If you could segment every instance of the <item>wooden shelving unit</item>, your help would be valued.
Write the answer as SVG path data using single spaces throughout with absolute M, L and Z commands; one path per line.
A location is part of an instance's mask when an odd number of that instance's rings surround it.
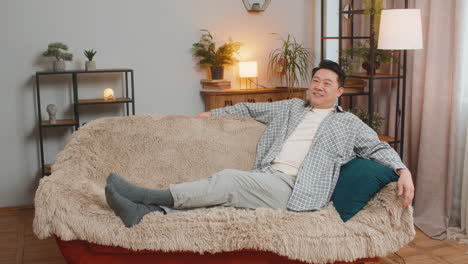
M 102 69 L 90 71 L 80 70 L 70 70 L 57 72 L 55 71 L 40 71 L 36 72 L 36 89 L 38 113 L 39 139 L 40 141 L 40 154 L 42 175 L 51 175 L 51 164 L 46 164 L 44 154 L 44 141 L 43 130 L 56 128 L 71 127 L 76 131 L 80 126 L 80 107 L 84 107 L 88 105 L 117 104 L 125 104 L 126 110 L 126 116 L 130 115 L 130 103 L 131 105 L 131 115 L 135 115 L 134 71 L 132 69 Z M 72 85 L 73 101 L 70 105 L 73 105 L 73 118 L 67 119 L 57 120 L 55 124 L 50 124 L 48 120 L 42 120 L 41 109 L 40 82 L 41 78 L 45 77 L 50 75 L 67 75 L 71 76 Z M 103 74 L 106 73 L 122 73 L 125 89 L 123 98 L 116 98 L 112 100 L 96 99 L 79 99 L 78 76 L 84 74 Z
M 124 103 L 129 103 L 133 102 L 133 99 L 129 98 L 116 98 L 112 100 L 98 99 L 86 99 L 78 100 L 78 104 L 81 105 L 103 104 L 107 104 Z
M 71 119 L 67 120 L 57 120 L 55 124 L 50 124 L 49 121 L 41 121 L 42 127 L 54 127 L 71 126 L 76 126 L 77 124 L 75 120 Z
M 349 108 L 353 108 L 353 96 L 367 96 L 368 101 L 369 125 L 374 118 L 374 90 L 379 88 L 379 80 L 395 80 L 397 85 L 396 90 L 396 96 L 394 134 L 393 138 L 387 135 L 379 135 L 380 140 L 389 143 L 399 152 L 402 158 L 403 153 L 405 110 L 406 76 L 399 69 L 406 69 L 406 52 L 404 52 L 403 59 L 398 61 L 396 66 L 398 70 L 397 74 L 377 73 L 372 69 L 371 74 L 361 73 L 353 73 L 348 75 L 347 78 L 351 78 L 355 80 L 366 80 L 367 92 L 356 90 L 352 90 L 355 92 L 346 92 L 346 86 L 344 95 L 349 102 Z M 358 2 L 353 0 L 347 1 L 339 0 L 338 9 L 338 36 L 327 36 L 325 28 L 326 23 L 327 5 L 327 1 L 321 0 L 321 60 L 325 59 L 326 40 L 338 40 L 338 56 L 341 61 L 344 42 L 353 47 L 355 39 L 356 41 L 364 40 L 369 41 L 369 46 L 373 47 L 376 44 L 374 22 L 374 14 L 366 14 L 365 10 L 361 9 L 354 9 Z M 369 35 L 364 36 L 360 34 L 356 34 L 354 28 L 357 21 L 363 22 L 367 20 L 369 27 Z M 405 0 L 403 8 L 408 8 L 408 0 Z M 374 69 L 373 61 L 371 61 L 369 68 Z M 344 22 L 344 15 L 348 16 L 346 24 Z M 371 59 L 375 55 L 371 51 Z M 356 19 L 358 15 L 360 19 Z

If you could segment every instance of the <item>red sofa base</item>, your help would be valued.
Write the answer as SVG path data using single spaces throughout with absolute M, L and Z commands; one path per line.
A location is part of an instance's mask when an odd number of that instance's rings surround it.
M 305 264 L 305 262 L 289 259 L 270 252 L 250 250 L 244 250 L 218 253 L 214 254 L 207 253 L 203 255 L 192 252 L 168 252 L 144 250 L 145 251 L 135 251 L 119 247 L 107 246 L 100 245 L 81 240 L 63 241 L 59 238 L 55 237 L 58 245 L 66 261 L 71 264 L 101 264 L 105 263 L 114 264 L 122 264 L 126 263 L 139 264 L 159 263 L 164 264 L 213 264 L 217 263 L 230 264 Z M 367 258 L 351 262 L 336 262 L 333 264 L 342 264 L 368 262 L 377 262 L 380 258 Z

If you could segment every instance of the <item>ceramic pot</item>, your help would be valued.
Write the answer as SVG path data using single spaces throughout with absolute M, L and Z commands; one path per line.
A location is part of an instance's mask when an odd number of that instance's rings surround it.
M 224 66 L 212 66 L 210 67 L 212 80 L 218 80 L 223 79 L 224 75 Z
M 86 61 L 85 63 L 85 67 L 86 71 L 91 71 L 96 70 L 96 65 L 95 61 Z
M 65 71 L 66 67 L 65 61 L 61 60 L 56 60 L 58 61 L 54 61 L 53 67 L 54 71 L 58 71 L 57 72 L 61 71 Z
M 371 66 L 369 62 L 363 62 L 362 65 L 361 65 L 364 70 L 366 70 L 367 75 L 371 75 Z M 374 62 L 374 74 L 376 73 L 376 69 L 377 71 L 380 67 L 380 62 Z

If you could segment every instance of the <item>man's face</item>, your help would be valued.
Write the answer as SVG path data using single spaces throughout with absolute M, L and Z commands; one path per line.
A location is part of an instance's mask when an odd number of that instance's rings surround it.
M 319 69 L 315 74 L 312 79 L 311 84 L 309 88 L 309 97 L 312 104 L 315 108 L 324 109 L 333 107 L 337 98 L 344 92 L 344 88 L 339 86 L 338 75 L 334 72 L 330 70 L 326 69 Z

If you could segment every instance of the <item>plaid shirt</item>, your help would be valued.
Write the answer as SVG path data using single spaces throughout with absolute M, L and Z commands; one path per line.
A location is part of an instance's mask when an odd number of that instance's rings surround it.
M 406 168 L 397 153 L 388 143 L 380 141 L 376 133 L 356 116 L 348 112 L 344 112 L 338 105 L 335 111 L 329 114 L 321 123 L 313 140 L 310 148 L 297 174 L 295 185 L 287 206 L 289 210 L 297 211 L 318 210 L 327 204 L 330 200 L 339 176 L 340 167 L 357 156 L 373 160 L 393 169 Z M 236 115 L 253 118 L 267 125 L 265 130 L 258 143 L 254 171 L 274 172 L 271 163 L 279 153 L 285 141 L 292 133 L 310 109 L 304 106 L 304 101 L 300 99 L 293 99 L 267 103 L 239 103 L 233 106 L 211 110 L 211 115 Z

